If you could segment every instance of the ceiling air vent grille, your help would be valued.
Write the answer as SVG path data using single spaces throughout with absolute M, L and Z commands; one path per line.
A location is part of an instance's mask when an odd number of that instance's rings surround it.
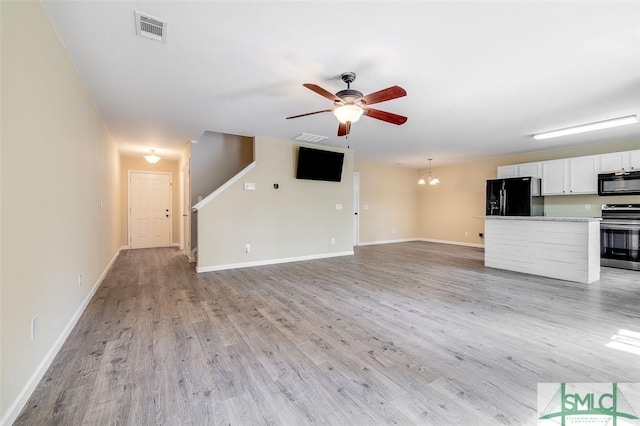
M 167 22 L 154 17 L 149 16 L 135 10 L 136 34 L 140 36 L 164 43 L 166 39 Z
M 300 134 L 293 139 L 306 142 L 318 143 L 328 138 L 324 136 L 323 136 L 305 133 Z

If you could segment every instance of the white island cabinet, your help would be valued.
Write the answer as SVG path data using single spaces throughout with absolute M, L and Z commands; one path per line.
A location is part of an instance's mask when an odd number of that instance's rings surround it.
M 485 266 L 583 283 L 591 283 L 600 279 L 600 218 L 525 217 L 519 216 L 485 216 Z

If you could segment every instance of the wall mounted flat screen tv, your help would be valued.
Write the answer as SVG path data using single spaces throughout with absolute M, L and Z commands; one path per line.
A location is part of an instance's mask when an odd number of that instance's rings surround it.
M 303 147 L 299 147 L 296 177 L 298 179 L 319 180 L 323 181 L 340 182 L 341 178 L 344 158 L 344 153 Z

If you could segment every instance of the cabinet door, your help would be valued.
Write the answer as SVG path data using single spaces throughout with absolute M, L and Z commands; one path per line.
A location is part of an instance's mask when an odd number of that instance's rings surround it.
M 542 195 L 561 195 L 565 193 L 566 163 L 565 159 L 559 160 L 542 161 Z
M 630 151 L 629 154 L 629 166 L 631 170 L 640 170 L 640 150 L 635 150 L 637 151 Z
M 598 171 L 601 173 L 614 172 L 623 170 L 628 169 L 628 162 L 629 152 L 616 152 L 614 153 L 603 154 L 598 156 Z
M 597 194 L 597 170 L 598 156 L 586 156 L 582 157 L 577 157 L 569 159 L 569 193 L 578 194 Z
M 517 177 L 526 177 L 530 176 L 540 178 L 542 175 L 542 162 L 534 162 L 532 163 L 526 163 L 518 165 L 518 172 Z
M 497 169 L 497 178 L 506 178 L 517 177 L 517 165 L 508 165 L 506 166 L 498 166 Z

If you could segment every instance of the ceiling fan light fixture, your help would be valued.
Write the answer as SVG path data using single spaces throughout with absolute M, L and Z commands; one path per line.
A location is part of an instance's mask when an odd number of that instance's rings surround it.
M 151 153 L 144 155 L 145 160 L 150 163 L 153 164 L 157 163 L 157 162 L 162 158 L 155 154 L 155 150 L 151 150 Z
M 537 140 L 540 140 L 569 135 L 581 133 L 614 127 L 638 123 L 638 117 L 634 115 L 622 117 L 574 126 L 557 130 L 536 134 L 532 137 Z
M 342 123 L 350 122 L 355 124 L 363 114 L 364 110 L 360 107 L 356 105 L 351 104 L 347 104 L 335 108 L 333 111 L 334 116 Z

